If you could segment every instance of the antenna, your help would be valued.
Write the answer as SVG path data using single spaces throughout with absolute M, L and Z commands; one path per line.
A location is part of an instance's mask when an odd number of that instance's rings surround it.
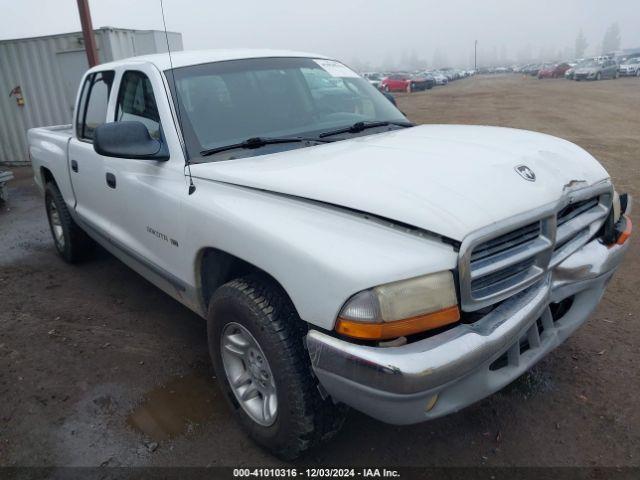
M 178 89 L 173 68 L 172 58 L 171 53 L 165 19 L 163 4 L 163 0 L 160 0 L 163 24 L 171 70 L 172 78 L 176 97 L 177 109 L 177 113 L 180 131 L 180 132 L 184 140 L 184 134 L 182 129 L 181 112 Z M 188 154 L 185 150 L 185 163 L 187 168 L 189 179 L 189 185 L 188 194 L 190 195 L 194 193 L 196 188 L 192 178 Z

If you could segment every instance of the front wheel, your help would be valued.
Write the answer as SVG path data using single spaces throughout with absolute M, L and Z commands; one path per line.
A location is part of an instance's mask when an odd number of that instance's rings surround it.
M 240 423 L 253 440 L 280 458 L 293 459 L 306 450 L 337 433 L 343 423 L 345 407 L 334 405 L 330 399 L 323 399 L 312 371 L 310 360 L 303 343 L 306 325 L 298 316 L 288 296 L 274 281 L 265 276 L 248 276 L 230 282 L 220 287 L 211 298 L 208 314 L 208 343 L 216 374 L 224 393 Z

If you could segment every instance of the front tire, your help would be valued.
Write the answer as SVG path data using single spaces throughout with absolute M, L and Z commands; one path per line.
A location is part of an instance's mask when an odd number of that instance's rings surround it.
M 298 316 L 288 296 L 274 281 L 265 276 L 249 276 L 234 280 L 220 287 L 211 298 L 208 313 L 208 343 L 215 371 L 221 387 L 239 422 L 253 440 L 277 456 L 288 460 L 298 457 L 301 453 L 338 432 L 344 420 L 345 407 L 334 405 L 330 399 L 323 399 L 312 371 L 310 360 L 303 343 L 306 325 Z
M 50 228 L 56 249 L 61 257 L 68 263 L 75 263 L 83 259 L 90 250 L 93 244 L 91 240 L 81 228 L 74 221 L 58 188 L 54 183 L 50 182 L 45 185 L 45 205 Z

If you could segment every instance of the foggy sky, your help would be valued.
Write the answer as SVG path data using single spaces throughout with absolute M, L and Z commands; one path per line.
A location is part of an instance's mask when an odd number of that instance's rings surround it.
M 478 65 L 503 64 L 536 60 L 562 60 L 572 56 L 576 36 L 581 27 L 589 44 L 586 54 L 599 55 L 604 32 L 616 20 L 621 28 L 621 48 L 640 47 L 640 0 L 383 0 L 265 0 L 259 1 L 165 0 L 165 11 L 168 30 L 182 32 L 185 49 L 254 47 L 308 51 L 332 56 L 359 68 L 401 68 L 417 62 L 426 67 L 460 66 L 472 68 L 474 40 L 478 40 Z M 46 35 L 80 30 L 76 0 L 0 0 L 0 39 Z M 142 29 L 162 29 L 159 0 L 90 0 L 94 28 L 105 26 Z

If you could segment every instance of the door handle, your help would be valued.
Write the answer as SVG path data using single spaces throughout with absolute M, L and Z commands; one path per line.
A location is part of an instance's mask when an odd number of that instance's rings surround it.
M 106 173 L 106 182 L 109 187 L 113 189 L 117 188 L 116 187 L 116 178 L 114 174 L 112 173 Z
M 78 171 L 78 164 L 76 160 L 71 160 L 71 169 L 75 172 L 77 173 Z

